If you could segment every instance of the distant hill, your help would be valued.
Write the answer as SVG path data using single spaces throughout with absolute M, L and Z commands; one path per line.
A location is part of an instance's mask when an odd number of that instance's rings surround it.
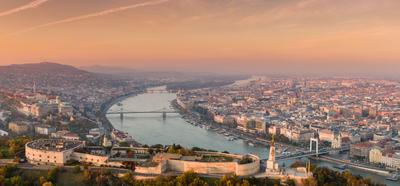
M 22 64 L 15 64 L 7 66 L 0 66 L 0 73 L 17 73 L 34 74 L 38 73 L 51 74 L 64 75 L 62 74 L 69 75 L 74 75 L 72 74 L 79 75 L 88 74 L 89 72 L 82 70 L 79 69 L 72 66 L 55 63 L 49 62 L 41 62 L 43 63 Z
M 124 74 L 131 74 L 137 72 L 136 70 L 128 68 L 116 67 L 110 66 L 95 65 L 91 66 L 83 66 L 78 68 L 89 72 L 107 74 L 119 75 Z
M 42 63 L 22 64 L 5 66 L 0 66 L 0 86 L 5 87 L 15 86 L 16 87 L 27 87 L 31 86 L 35 83 L 41 87 L 63 87 L 67 88 L 70 87 L 87 86 L 95 84 L 107 84 L 113 83 L 110 77 L 103 75 L 93 73 L 73 67 L 73 66 L 58 64 L 59 63 L 44 62 Z

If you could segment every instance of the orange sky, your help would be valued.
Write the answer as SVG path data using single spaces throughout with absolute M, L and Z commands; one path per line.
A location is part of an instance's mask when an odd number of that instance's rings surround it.
M 395 68 L 400 69 L 400 0 L 228 0 L 14 0 L 0 0 L 0 65 L 16 63 L 27 63 L 45 61 L 51 61 L 78 66 L 101 65 L 127 66 L 137 69 L 149 69 L 206 70 L 210 67 L 235 71 L 269 69 L 269 71 L 287 69 L 294 71 L 301 68 L 308 69 L 314 66 L 316 70 L 330 68 L 339 70 L 347 67 L 374 70 L 382 67 L 382 71 Z

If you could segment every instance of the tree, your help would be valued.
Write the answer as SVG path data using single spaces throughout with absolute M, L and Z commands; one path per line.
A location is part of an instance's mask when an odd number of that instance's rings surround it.
M 294 180 L 293 179 L 289 179 L 288 181 L 287 179 L 287 185 L 290 186 L 296 186 L 296 184 Z
M 178 185 L 182 185 L 182 186 L 191 184 L 196 178 L 199 178 L 199 176 L 195 173 L 192 171 L 188 171 L 190 172 L 186 172 L 176 178 L 177 183 Z
M 249 181 L 247 180 L 241 180 L 243 181 L 239 184 L 236 185 L 245 186 L 250 186 L 251 185 Z
M 208 186 L 208 185 L 205 181 L 198 177 L 197 177 L 188 185 L 191 186 Z
M 88 169 L 84 169 L 83 174 L 84 182 L 86 183 L 90 183 L 91 179 L 91 174 L 89 170 Z
M 10 178 L 10 183 L 14 186 L 18 186 L 22 185 L 22 178 L 19 176 L 14 176 Z
M 306 186 L 317 186 L 317 181 L 313 178 L 308 178 L 304 180 L 303 181 L 303 185 Z
M 47 176 L 47 180 L 54 183 L 57 181 L 58 174 L 59 172 L 59 167 L 58 169 L 57 167 L 52 169 L 48 172 Z
M 135 182 L 133 174 L 129 172 L 129 173 L 126 174 L 121 177 L 122 184 L 123 183 L 127 185 L 131 186 L 135 184 Z
M 76 165 L 73 170 L 74 173 L 80 173 L 81 172 L 81 168 L 80 165 Z
M 46 178 L 45 178 L 42 176 L 38 178 L 40 179 L 37 181 L 39 181 L 39 185 L 42 185 L 47 182 Z
M 51 182 L 46 182 L 41 185 L 43 186 L 53 186 L 53 183 Z
M 238 177 L 237 176 L 232 174 L 227 174 L 229 175 L 224 175 L 219 181 L 218 185 L 223 186 L 234 186 L 236 185 L 238 181 Z

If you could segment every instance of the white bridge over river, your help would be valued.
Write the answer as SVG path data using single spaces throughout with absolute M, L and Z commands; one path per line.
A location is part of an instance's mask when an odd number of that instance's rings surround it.
M 319 139 L 317 138 L 311 138 L 310 141 L 309 151 L 297 152 L 299 153 L 285 155 L 277 156 L 275 157 L 277 161 L 281 161 L 285 160 L 296 159 L 307 157 L 315 156 L 317 157 L 320 155 L 328 154 L 333 152 L 337 153 L 338 152 L 348 151 L 349 149 L 349 147 L 344 147 L 335 149 L 331 148 L 319 149 Z M 266 159 L 262 159 L 262 161 L 268 160 Z

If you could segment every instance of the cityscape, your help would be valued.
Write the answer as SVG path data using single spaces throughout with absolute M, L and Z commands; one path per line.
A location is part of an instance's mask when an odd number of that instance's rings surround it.
M 326 1 L 322 0 L 262 1 L 133 0 L 118 1 L 114 0 L 61 1 L 45 0 L 7 0 L 0 2 L 0 95 L 0 185 L 35 186 L 69 185 L 126 186 L 166 185 L 193 186 L 323 186 L 328 185 L 367 186 L 400 185 L 400 57 L 395 50 L 400 47 L 398 22 L 400 3 L 392 0 L 376 1 Z

